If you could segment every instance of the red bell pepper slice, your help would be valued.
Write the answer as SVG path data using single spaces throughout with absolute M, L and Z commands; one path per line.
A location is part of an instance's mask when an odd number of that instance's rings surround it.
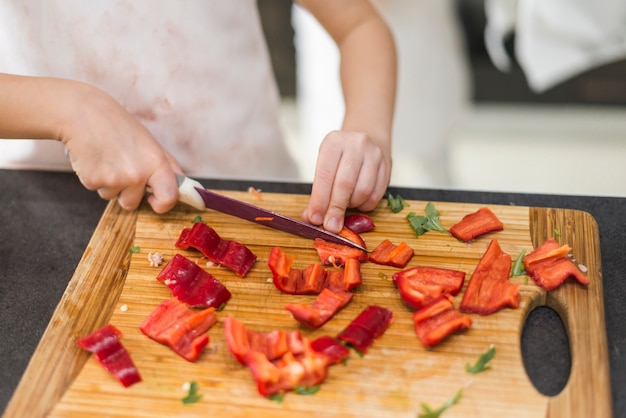
M 232 317 L 227 317 L 223 322 L 224 333 L 227 345 L 230 351 L 240 363 L 245 364 L 245 357 L 248 352 L 253 351 L 263 354 L 269 360 L 274 360 L 283 356 L 286 352 L 290 351 L 298 353 L 303 351 L 301 334 L 297 331 L 287 332 L 280 330 L 276 330 L 266 333 L 249 330 L 247 330 L 242 322 Z
M 266 397 L 294 389 L 297 386 L 313 386 L 321 383 L 327 377 L 327 367 L 333 362 L 333 357 L 324 353 L 319 353 L 312 348 L 310 340 L 303 338 L 298 331 L 287 332 L 279 331 L 286 335 L 286 350 L 279 356 L 270 360 L 265 353 L 270 352 L 277 353 L 284 350 L 282 342 L 277 344 L 275 338 L 270 338 L 263 341 L 266 346 L 261 349 L 250 345 L 250 335 L 264 336 L 269 335 L 277 335 L 273 332 L 264 334 L 245 329 L 244 324 L 232 317 L 224 319 L 224 336 L 230 351 L 240 363 L 248 366 L 257 384 L 257 388 L 260 394 Z M 270 348 L 274 344 L 283 348 Z
M 399 291 L 401 297 L 406 304 L 415 309 L 419 309 L 431 303 L 440 296 L 445 293 L 455 296 L 461 289 L 465 279 L 465 272 L 454 270 L 441 268 L 421 266 L 417 266 L 393 274 L 392 278 Z
M 319 328 L 334 316 L 340 310 L 348 304 L 352 299 L 354 295 L 353 293 L 325 288 L 319 294 L 311 306 L 309 306 L 303 303 L 286 305 L 286 308 L 298 322 L 311 328 Z
M 172 259 L 161 271 L 157 276 L 157 280 L 166 284 L 172 292 L 180 301 L 184 302 L 193 307 L 212 307 L 219 310 L 223 305 L 227 303 L 231 296 L 230 291 L 218 280 L 195 263 L 180 254 L 176 254 Z
M 375 229 L 375 225 L 372 219 L 368 215 L 361 213 L 353 213 L 345 216 L 344 221 L 344 225 L 351 230 L 358 234 L 371 231 L 371 230 Z
M 390 266 L 400 268 L 404 268 L 414 255 L 414 251 L 405 241 L 397 245 L 393 244 L 390 240 L 385 239 L 375 248 L 369 256 L 369 261 L 377 264 Z
M 335 364 L 340 362 L 349 356 L 350 350 L 337 339 L 329 336 L 321 336 L 311 342 L 311 348 L 316 352 L 326 356 L 329 360 L 329 364 Z
M 519 307 L 520 301 L 519 286 L 511 284 L 509 280 L 511 265 L 511 256 L 504 253 L 496 240 L 492 240 L 486 251 L 471 276 L 460 305 L 460 311 L 468 313 L 475 313 L 483 315 L 489 314 L 507 306 L 514 308 Z
M 199 251 L 211 261 L 217 264 L 222 265 L 230 269 L 241 277 L 245 276 L 257 259 L 256 255 L 244 245 L 238 242 L 229 240 L 222 239 L 213 228 L 201 222 L 197 222 L 190 228 L 183 229 L 175 245 L 178 248 L 183 249 L 194 248 Z
M 308 294 L 318 294 L 325 288 L 330 288 L 334 290 L 349 291 L 361 284 L 362 280 L 360 270 L 360 265 L 358 260 L 348 259 L 343 270 L 330 270 L 324 269 L 322 265 L 318 263 L 310 265 L 304 269 L 298 269 L 292 268 L 292 264 L 295 257 L 290 257 L 277 246 L 271 249 L 268 261 L 268 266 L 272 272 L 273 282 L 277 289 L 284 293 L 301 295 Z
M 128 352 L 122 344 L 120 340 L 122 335 L 121 331 L 111 324 L 108 324 L 89 335 L 78 339 L 77 343 L 81 348 L 93 353 L 98 362 L 102 365 L 105 370 L 112 374 L 121 382 L 124 387 L 128 387 L 142 380 L 140 375 L 131 358 Z
M 194 362 L 209 342 L 209 338 L 206 332 L 217 322 L 213 307 L 197 311 L 191 309 L 184 303 L 175 298 L 171 298 L 162 303 L 140 323 L 139 329 L 147 336 L 156 341 L 167 345 L 176 353 L 190 362 Z
M 541 245 L 525 256 L 523 261 L 527 274 L 534 280 L 536 284 L 549 291 L 554 289 L 561 285 L 567 278 L 571 277 L 575 278 L 578 282 L 585 285 L 589 284 L 589 280 L 572 261 L 568 255 L 572 249 L 567 244 L 560 246 L 554 238 L 550 238 Z
M 352 258 L 361 261 L 367 261 L 368 257 L 367 252 L 355 248 L 344 245 L 332 243 L 319 238 L 315 238 L 313 245 L 317 252 L 323 265 L 343 266 L 346 260 Z M 367 248 L 365 242 L 360 235 L 356 233 L 346 226 L 344 226 L 339 235 L 359 245 L 363 248 Z
M 479 236 L 489 232 L 500 231 L 504 229 L 504 225 L 490 209 L 486 207 L 482 207 L 477 211 L 463 217 L 461 221 L 456 224 L 449 229 L 450 234 L 462 241 L 467 242 Z
M 356 349 L 359 353 L 366 354 L 369 349 L 374 342 L 374 340 L 379 338 L 387 329 L 391 323 L 393 315 L 391 310 L 377 305 L 371 305 L 367 307 L 345 328 L 337 335 L 337 339 L 346 342 Z
M 471 317 L 462 315 L 454 309 L 453 298 L 450 294 L 444 294 L 429 305 L 417 311 L 413 315 L 413 319 L 415 326 L 415 331 L 424 347 L 431 347 L 437 345 L 444 339 L 455 332 L 464 330 L 470 327 L 472 323 Z

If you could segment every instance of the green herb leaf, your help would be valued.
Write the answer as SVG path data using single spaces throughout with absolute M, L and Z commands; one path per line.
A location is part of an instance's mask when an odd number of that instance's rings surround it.
M 387 197 L 388 205 L 393 213 L 397 213 L 401 211 L 404 207 L 408 206 L 404 200 L 399 194 L 394 198 L 392 194 L 390 192 Z
M 202 398 L 202 395 L 198 393 L 199 386 L 196 381 L 191 381 L 187 395 L 182 399 L 182 403 L 185 404 L 190 404 L 194 403 L 198 401 Z
M 462 395 L 462 389 L 460 389 L 452 398 L 445 403 L 438 409 L 434 410 L 424 403 L 420 406 L 422 406 L 423 413 L 419 414 L 417 418 L 439 418 L 444 411 L 448 409 L 459 401 Z
M 129 249 L 130 254 L 131 253 L 139 253 L 140 251 L 140 247 L 138 246 L 134 246 Z
M 554 227 L 553 232 L 555 236 L 556 237 L 560 237 L 561 235 L 560 231 L 556 228 L 555 229 Z
M 520 252 L 520 253 L 513 264 L 510 277 L 514 277 L 519 276 L 526 274 L 523 262 L 523 259 L 526 253 L 525 249 Z
M 200 215 L 198 215 L 190 222 L 193 224 L 198 223 L 202 223 L 203 221 L 203 220 Z
M 281 392 L 276 394 L 275 394 L 268 397 L 269 400 L 279 403 L 279 404 L 283 402 L 284 398 L 284 394 Z
M 414 231 L 417 236 L 419 236 L 429 231 L 433 230 L 445 233 L 449 231 L 442 226 L 439 217 L 440 215 L 431 201 L 425 206 L 425 216 L 410 212 L 406 218 L 410 226 Z
M 313 386 L 298 386 L 294 387 L 294 392 L 300 395 L 312 395 L 318 392 L 320 388 L 320 385 L 315 385 Z
M 489 367 L 488 363 L 492 360 L 495 355 L 495 346 L 491 345 L 487 351 L 482 354 L 474 365 L 466 364 L 466 371 L 471 374 L 476 374 L 483 371 L 487 370 Z

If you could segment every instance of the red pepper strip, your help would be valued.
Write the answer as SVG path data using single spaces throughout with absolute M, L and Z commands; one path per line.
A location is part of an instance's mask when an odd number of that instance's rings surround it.
M 304 269 L 296 269 L 292 268 L 292 264 L 294 257 L 290 257 L 277 246 L 271 249 L 268 261 L 268 265 L 272 273 L 274 284 L 282 293 L 303 295 L 304 294 L 318 294 L 325 288 L 330 288 L 334 290 L 349 291 L 361 284 L 362 280 L 360 270 L 360 264 L 358 260 L 350 259 L 346 263 L 344 270 L 325 270 L 320 263 L 313 264 Z
M 121 382 L 124 387 L 128 387 L 142 380 L 140 375 L 129 354 L 121 343 L 120 339 L 122 335 L 121 331 L 111 324 L 108 324 L 89 335 L 78 339 L 77 344 L 82 348 L 94 354 L 97 360 L 103 367 L 106 370 L 112 374 Z
M 465 330 L 471 326 L 472 322 L 471 317 L 462 315 L 454 309 L 453 298 L 450 294 L 444 294 L 431 304 L 419 310 L 413 314 L 413 319 L 415 326 L 415 331 L 424 347 L 431 347 L 436 345 L 448 336 L 457 331 Z
M 383 307 L 374 305 L 370 305 L 363 310 L 348 326 L 337 335 L 338 339 L 350 344 L 361 353 L 365 354 L 371 346 L 375 339 L 379 338 L 384 333 L 391 323 L 392 319 L 392 311 Z
M 302 304 L 287 304 L 286 309 L 291 312 L 294 318 L 300 323 L 312 328 L 319 328 L 351 301 L 354 295 L 353 293 L 336 290 L 334 291 L 325 287 L 316 298 L 312 306 Z
M 368 257 L 367 253 L 359 249 L 339 244 L 332 243 L 319 238 L 315 238 L 313 245 L 318 254 L 323 265 L 343 266 L 345 264 L 345 260 L 352 258 L 361 261 L 367 261 Z
M 298 386 L 304 386 L 308 387 L 317 385 L 323 382 L 327 375 L 328 360 L 326 356 L 318 354 L 308 347 L 303 355 L 295 356 L 289 352 L 279 359 L 273 362 L 269 361 L 262 353 L 251 351 L 246 354 L 245 360 L 257 384 L 257 390 L 263 396 L 268 397 L 280 393 L 291 390 Z
M 172 298 L 163 302 L 149 315 L 144 319 L 139 328 L 145 335 L 156 341 L 167 345 L 176 353 L 190 362 L 194 362 L 209 342 L 209 338 L 206 332 L 217 322 L 217 318 L 214 314 L 215 308 L 208 308 L 198 311 L 192 310 L 184 303 Z
M 397 245 L 393 244 L 390 240 L 385 239 L 375 248 L 369 256 L 369 261 L 378 264 L 391 266 L 399 268 L 404 268 L 413 256 L 415 251 L 404 242 Z
M 317 338 L 311 342 L 311 348 L 316 352 L 325 355 L 329 360 L 329 364 L 335 364 L 340 362 L 349 356 L 350 352 L 348 348 L 336 339 L 329 336 L 323 336 Z
M 223 322 L 225 339 L 228 347 L 231 352 L 240 363 L 245 364 L 245 357 L 248 352 L 252 351 L 260 353 L 270 360 L 278 359 L 286 353 L 290 351 L 297 354 L 303 351 L 302 342 L 302 338 L 299 332 L 292 332 L 288 333 L 281 330 L 276 330 L 265 333 L 249 330 L 246 329 L 243 323 L 232 317 L 227 317 Z
M 356 213 L 345 216 L 344 221 L 344 225 L 356 233 L 360 234 L 364 232 L 368 232 L 374 229 L 375 225 L 371 218 L 367 215 L 362 213 Z
M 504 225 L 490 209 L 486 207 L 482 207 L 477 211 L 463 217 L 462 220 L 450 228 L 449 231 L 453 236 L 462 241 L 467 242 L 479 236 L 489 232 L 500 231 L 504 229 Z
M 454 296 L 460 291 L 465 279 L 465 272 L 455 270 L 440 268 L 419 266 L 398 272 L 393 274 L 392 278 L 398 289 L 401 297 L 405 303 L 415 309 L 420 309 L 429 304 L 444 293 L 448 293 Z
M 589 280 L 586 275 L 581 272 L 568 256 L 571 250 L 568 244 L 560 246 L 554 238 L 550 238 L 538 247 L 524 257 L 524 263 L 527 274 L 534 280 L 536 284 L 549 291 L 554 289 L 561 285 L 567 278 L 573 277 L 580 283 L 585 285 L 589 284 Z
M 241 277 L 245 276 L 255 262 L 257 257 L 244 245 L 235 241 L 226 240 L 221 238 L 214 229 L 201 222 L 197 222 L 190 228 L 184 228 L 175 244 L 176 248 L 185 249 L 191 247 L 197 249 L 210 260 L 215 263 L 222 265 L 232 270 Z
M 225 286 L 195 263 L 180 254 L 176 254 L 157 276 L 157 280 L 166 284 L 172 292 L 180 301 L 184 302 L 193 307 L 211 307 L 218 309 L 230 300 L 231 294 Z
M 511 257 L 502 251 L 497 240 L 493 239 L 471 276 L 460 306 L 462 312 L 479 314 L 484 315 L 492 313 L 506 306 L 517 308 L 520 302 L 519 286 L 511 284 L 509 280 L 511 265 Z

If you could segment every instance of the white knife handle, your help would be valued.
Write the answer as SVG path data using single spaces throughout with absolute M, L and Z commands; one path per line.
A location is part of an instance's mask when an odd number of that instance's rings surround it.
M 187 204 L 199 210 L 205 210 L 206 208 L 205 204 L 202 198 L 195 188 L 204 188 L 199 182 L 183 175 L 176 174 L 176 177 L 179 188 L 179 201 Z
M 203 211 L 207 208 L 202 198 L 195 188 L 197 187 L 204 188 L 199 182 L 183 175 L 175 173 L 179 192 L 179 201 L 189 205 L 196 209 Z M 149 185 L 146 189 L 147 193 L 152 193 L 152 189 Z

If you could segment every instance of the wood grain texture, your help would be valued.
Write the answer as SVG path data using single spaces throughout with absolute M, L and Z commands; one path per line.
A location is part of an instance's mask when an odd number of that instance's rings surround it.
M 428 265 L 464 270 L 469 276 L 492 239 L 497 238 L 503 250 L 515 257 L 524 249 L 529 251 L 558 229 L 560 242 L 569 243 L 578 262 L 586 265 L 591 283 L 587 288 L 570 281 L 548 295 L 522 276 L 511 279 L 521 287 L 522 303 L 519 309 L 506 309 L 489 316 L 472 315 L 474 323 L 468 331 L 452 336 L 433 349 L 423 349 L 414 333 L 410 310 L 402 303 L 390 277 L 397 269 L 366 263 L 362 265 L 363 282 L 351 303 L 320 330 L 300 328 L 283 306 L 294 301 L 312 302 L 314 296 L 288 296 L 276 291 L 266 261 L 271 247 L 278 246 L 297 256 L 293 267 L 301 268 L 319 260 L 309 241 L 211 211 L 201 213 L 202 218 L 224 238 L 243 242 L 260 258 L 245 279 L 219 266 L 203 267 L 227 286 L 234 296 L 218 317 L 234 316 L 252 330 L 300 329 L 305 336 L 336 335 L 367 305 L 378 304 L 394 310 L 394 321 L 385 334 L 362 359 L 353 355 L 346 365 L 331 366 L 326 382 L 315 396 L 286 395 L 283 404 L 259 396 L 249 371 L 236 362 L 225 345 L 220 321 L 209 331 L 210 345 L 195 363 L 189 363 L 139 332 L 139 322 L 170 295 L 168 288 L 154 279 L 160 269 L 148 266 L 148 252 L 161 252 L 168 261 L 176 252 L 198 260 L 199 252 L 175 250 L 174 244 L 182 228 L 191 226 L 192 219 L 199 213 L 180 205 L 166 215 L 156 215 L 144 206 L 135 214 L 122 213 L 113 202 L 109 205 L 4 416 L 9 417 L 34 416 L 73 417 L 248 416 L 295 417 L 299 416 L 416 417 L 424 402 L 436 408 L 463 388 L 461 401 L 445 413 L 445 417 L 566 417 L 611 416 L 607 350 L 597 227 L 589 214 L 571 210 L 489 205 L 505 225 L 505 230 L 478 238 L 470 244 L 461 243 L 446 234 L 431 232 L 416 238 L 404 219 L 408 211 L 422 212 L 426 202 L 410 201 L 410 208 L 393 215 L 383 203 L 372 214 L 377 230 L 362 235 L 371 249 L 385 238 L 409 243 L 417 253 L 409 265 Z M 526 316 L 533 307 L 545 304 L 554 307 L 564 319 L 572 347 L 572 371 L 570 381 L 560 394 L 551 398 L 539 394 L 528 380 L 521 357 L 520 335 Z M 130 351 L 144 381 L 126 389 L 75 345 L 75 338 L 87 334 L 109 321 L 124 332 L 122 342 Z M 223 192 L 231 196 L 298 218 L 306 203 L 307 196 L 264 193 L 262 202 L 246 192 Z M 478 209 L 480 205 L 436 202 L 444 226 L 450 227 L 465 215 Z M 465 364 L 473 362 L 493 343 L 498 351 L 489 371 L 474 376 L 465 373 Z M 199 382 L 202 401 L 192 405 L 182 405 L 183 383 L 192 380 Z M 132 244 L 142 248 L 138 254 L 127 253 Z M 454 299 L 458 307 L 461 293 Z

